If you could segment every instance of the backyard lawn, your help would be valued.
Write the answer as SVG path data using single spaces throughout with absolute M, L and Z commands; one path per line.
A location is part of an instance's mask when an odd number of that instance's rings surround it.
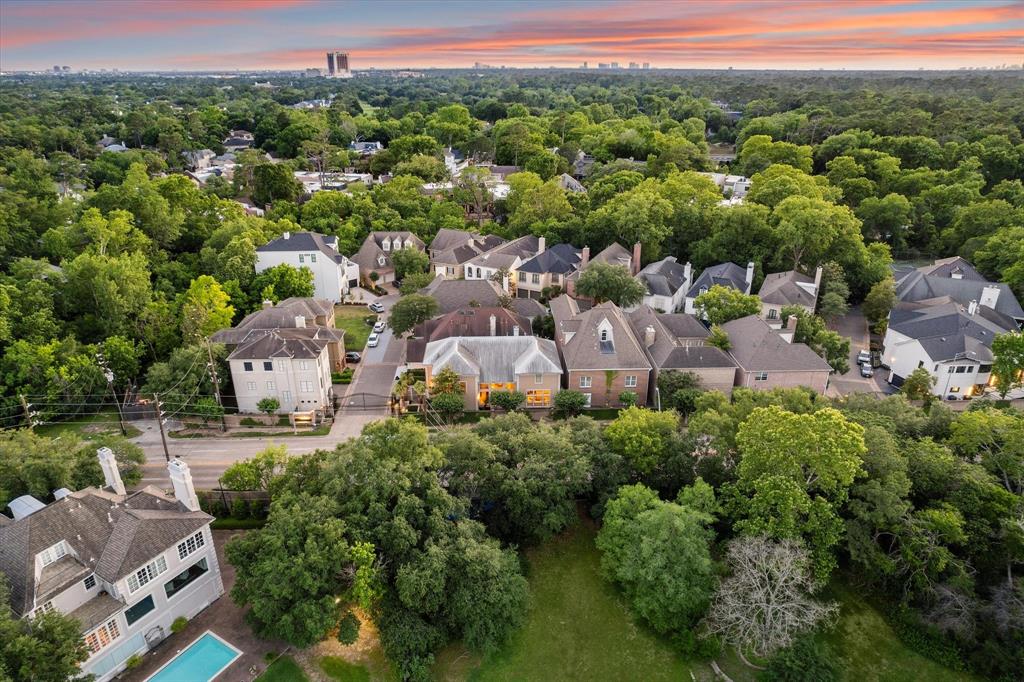
M 345 330 L 345 351 L 363 351 L 371 330 L 371 325 L 366 323 L 364 319 L 373 314 L 365 305 L 335 305 L 335 327 Z
M 38 426 L 34 429 L 38 434 L 50 437 L 57 437 L 63 435 L 75 435 L 82 438 L 88 439 L 92 437 L 104 435 L 120 435 L 121 433 L 116 407 L 111 406 L 93 414 L 86 414 L 69 417 L 66 421 Z M 129 438 L 137 436 L 142 432 L 126 421 L 126 431 Z
M 309 678 L 304 673 L 294 659 L 289 656 L 282 656 L 273 662 L 262 675 L 258 677 L 256 682 L 308 682 Z

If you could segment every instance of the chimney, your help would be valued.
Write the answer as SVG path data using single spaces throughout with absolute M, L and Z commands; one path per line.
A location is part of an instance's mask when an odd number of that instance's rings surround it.
M 978 307 L 978 300 L 971 300 L 969 304 L 967 309 L 968 315 L 972 316 L 976 314 Z
M 126 490 L 119 472 L 114 454 L 110 448 L 106 447 L 102 447 L 97 450 L 98 459 L 104 476 L 105 486 L 111 489 L 118 495 L 126 495 Z
M 513 336 L 517 337 L 520 336 L 520 328 L 518 325 L 514 325 L 513 328 Z
M 633 246 L 631 265 L 631 274 L 635 275 L 640 271 L 641 253 L 641 243 L 637 241 Z
M 291 234 L 290 231 L 285 231 L 283 234 L 283 238 L 286 240 L 290 239 Z
M 305 328 L 306 326 L 305 317 L 301 315 L 297 315 L 294 319 L 295 324 L 295 328 Z
M 645 328 L 644 333 L 644 342 L 645 346 L 650 347 L 654 344 L 656 335 L 656 331 L 652 324 Z
M 271 308 L 275 305 L 274 304 L 271 300 L 267 299 L 265 299 L 262 303 L 262 309 L 266 310 Z
M 178 458 L 174 458 L 167 465 L 174 493 L 174 497 L 190 511 L 201 511 L 188 465 L 183 461 Z
M 789 315 L 785 323 L 785 329 L 791 331 L 795 332 L 799 319 L 797 315 Z
M 692 283 L 691 277 L 692 273 L 692 265 L 689 261 L 684 264 L 684 278 L 685 282 L 683 288 L 688 291 Z
M 816 297 L 820 291 L 820 287 L 823 271 L 822 267 L 818 266 L 815 271 L 814 284 L 814 290 Z
M 490 336 L 496 336 L 497 324 L 497 319 L 495 315 L 491 314 L 489 318 L 489 332 Z
M 987 307 L 991 309 L 995 309 L 1001 290 L 997 285 L 990 284 L 983 288 L 980 301 L 979 300 L 980 305 Z
M 744 293 L 749 294 L 751 293 L 753 278 L 754 280 L 754 268 L 755 266 L 753 262 L 748 262 L 745 276 L 746 290 Z
M 539 237 L 538 242 L 538 246 L 537 253 L 538 255 L 542 253 L 546 250 L 546 237 Z
M 786 320 L 783 328 L 778 330 L 779 335 L 786 343 L 793 343 L 795 336 L 796 327 L 798 322 L 798 317 L 794 315 L 790 315 Z
M 581 252 L 581 260 L 579 266 L 579 270 L 585 269 L 588 264 L 590 259 L 590 246 L 584 246 Z

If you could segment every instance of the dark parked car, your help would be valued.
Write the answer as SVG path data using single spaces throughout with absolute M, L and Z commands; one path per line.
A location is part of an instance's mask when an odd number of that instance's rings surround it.
M 860 366 L 860 373 L 862 377 L 869 378 L 873 376 L 874 372 L 873 368 L 869 365 L 865 364 Z
M 346 352 L 345 359 L 347 363 L 359 363 L 361 359 L 361 355 L 357 352 L 352 351 L 350 352 Z

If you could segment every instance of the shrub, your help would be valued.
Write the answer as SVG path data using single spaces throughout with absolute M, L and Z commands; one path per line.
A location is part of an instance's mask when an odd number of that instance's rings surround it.
M 554 415 L 557 417 L 567 417 L 578 416 L 585 408 L 587 403 L 587 399 L 586 395 L 578 391 L 572 390 L 563 390 L 556 394 L 554 400 Z
M 526 398 L 524 393 L 517 391 L 495 391 L 490 394 L 489 399 L 489 404 L 493 407 L 505 410 L 509 412 L 516 410 L 525 402 Z
M 625 391 L 619 394 L 618 398 L 623 407 L 628 407 L 635 406 L 638 401 L 638 394 L 633 391 Z
M 238 519 L 244 519 L 248 517 L 248 506 L 245 499 L 239 496 L 233 499 L 231 503 L 231 517 Z
M 142 656 L 138 654 L 134 654 L 125 661 L 126 669 L 130 670 L 139 666 L 142 662 Z
M 357 641 L 360 629 L 360 622 L 357 616 L 349 610 L 342 617 L 339 622 L 337 640 L 344 645 L 351 645 Z
M 790 646 L 779 651 L 770 661 L 767 668 L 760 676 L 761 680 L 773 682 L 833 682 L 839 679 L 839 662 L 829 646 L 827 644 L 816 642 L 812 637 L 806 636 L 797 640 Z
M 450 421 L 463 412 L 464 408 L 463 396 L 455 393 L 442 393 L 433 397 L 430 401 L 431 407 L 441 414 L 446 420 Z
M 268 416 L 278 411 L 281 407 L 280 402 L 276 397 L 266 397 L 258 401 L 257 406 L 258 410 L 268 415 Z
M 240 425 L 245 426 L 265 426 L 265 424 L 259 421 L 249 417 L 245 417 L 240 420 Z
M 175 634 L 179 633 L 184 630 L 187 626 L 188 622 L 187 618 L 183 616 L 178 616 L 172 623 L 170 627 L 171 632 Z

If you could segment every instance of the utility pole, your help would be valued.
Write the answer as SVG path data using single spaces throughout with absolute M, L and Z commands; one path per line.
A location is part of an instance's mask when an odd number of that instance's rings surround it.
M 161 401 L 158 393 L 154 393 L 154 398 L 157 415 L 158 424 L 163 446 L 166 461 L 170 463 L 170 458 L 166 438 L 164 426 L 164 420 Z
M 121 404 L 117 396 L 113 381 L 114 381 L 114 373 L 108 369 L 105 369 L 105 376 L 106 376 L 119 417 L 119 422 L 122 433 L 123 436 L 127 436 L 127 433 L 124 421 L 124 417 Z
M 208 352 L 209 368 L 214 387 L 216 401 L 221 408 L 221 413 L 222 431 L 226 433 L 226 420 L 219 388 L 219 384 L 218 377 L 214 361 L 212 355 L 212 351 L 208 336 L 206 339 L 206 347 Z
M 30 409 L 30 405 L 23 394 L 19 394 L 20 401 L 23 409 L 23 413 L 28 427 L 31 428 L 34 426 L 34 421 Z

